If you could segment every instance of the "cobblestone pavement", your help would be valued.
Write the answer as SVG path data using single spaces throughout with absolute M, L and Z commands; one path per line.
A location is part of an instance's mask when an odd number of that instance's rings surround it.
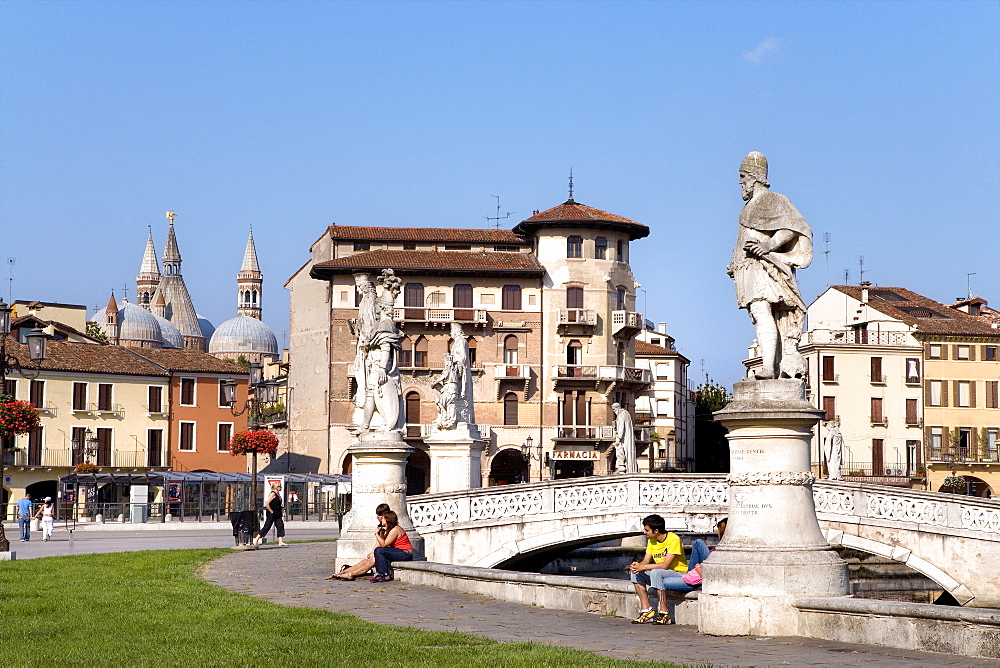
M 995 661 L 801 638 L 725 638 L 700 635 L 694 626 L 632 625 L 628 620 L 585 613 L 543 609 L 489 599 L 484 597 L 395 582 L 375 584 L 362 580 L 351 582 L 324 581 L 333 569 L 336 543 L 314 543 L 229 554 L 209 565 L 203 576 L 210 582 L 283 605 L 323 609 L 350 614 L 371 622 L 409 626 L 427 630 L 458 631 L 502 641 L 527 641 L 578 648 L 613 658 L 668 661 L 719 666 L 920 666 L 997 666 Z

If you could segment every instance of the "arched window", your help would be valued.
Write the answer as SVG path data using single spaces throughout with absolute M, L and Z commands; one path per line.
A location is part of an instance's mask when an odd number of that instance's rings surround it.
M 518 364 L 518 348 L 519 344 L 518 337 L 514 335 L 508 335 L 504 340 L 504 351 L 503 355 L 504 363 L 510 365 Z
M 595 241 L 595 259 L 606 259 L 608 246 L 608 242 L 606 238 L 602 237 L 597 237 Z
M 469 358 L 470 366 L 474 367 L 477 366 L 477 344 L 476 340 L 472 337 L 468 337 L 467 341 L 469 349 Z
M 408 368 L 413 366 L 412 347 L 412 342 L 408 337 L 404 337 L 401 343 L 401 349 L 399 353 L 399 366 Z
M 518 425 L 518 398 L 516 393 L 512 392 L 509 392 L 505 394 L 503 402 L 504 408 L 504 425 Z
M 626 310 L 626 299 L 627 293 L 626 288 L 622 286 L 618 286 L 616 292 L 616 306 L 615 310 Z
M 573 366 L 582 364 L 582 345 L 580 341 L 575 339 L 570 341 L 567 347 L 567 364 Z
M 440 291 L 434 291 L 428 296 L 427 301 L 427 305 L 431 307 L 443 307 L 446 303 L 446 296 L 444 292 Z
M 405 420 L 407 427 L 407 436 L 420 436 L 420 425 L 422 424 L 421 415 L 421 398 L 418 392 L 412 391 L 405 395 Z
M 522 293 L 521 286 L 517 285 L 505 285 L 502 289 L 502 310 L 522 310 Z
M 428 344 L 426 337 L 421 336 L 417 340 L 414 346 L 413 367 L 424 368 L 428 367 L 428 356 L 427 352 Z
M 254 289 L 251 294 L 251 302 L 254 306 L 258 303 L 258 292 Z
M 567 258 L 582 258 L 583 250 L 583 240 L 581 236 L 577 235 L 570 235 L 567 239 Z

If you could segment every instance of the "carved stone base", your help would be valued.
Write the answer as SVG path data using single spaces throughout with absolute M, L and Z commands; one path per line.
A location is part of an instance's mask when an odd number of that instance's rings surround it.
M 734 385 L 734 401 L 715 415 L 729 430 L 731 472 L 728 477 L 730 510 L 726 536 L 705 563 L 703 592 L 699 600 L 699 631 L 715 635 L 796 635 L 799 615 L 791 605 L 791 598 L 845 596 L 849 593 L 847 567 L 824 538 L 817 521 L 812 492 L 814 477 L 810 470 L 810 445 L 813 428 L 823 414 L 805 400 L 803 381 L 795 379 L 744 381 Z
M 434 431 L 424 441 L 428 446 L 428 453 L 431 460 L 432 479 L 429 492 L 434 493 L 456 491 L 482 487 L 482 453 L 487 443 L 480 439 L 478 426 L 459 423 L 455 429 Z
M 405 443 L 398 432 L 364 432 L 347 451 L 353 456 L 352 472 L 352 510 L 345 515 L 341 535 L 337 542 L 336 569 L 340 569 L 343 564 L 353 565 L 369 554 L 376 545 L 374 535 L 379 526 L 374 510 L 380 503 L 386 503 L 397 514 L 400 526 L 407 532 L 414 547 L 414 557 L 423 556 L 423 540 L 415 530 L 407 512 L 406 497 L 406 461 L 413 449 Z

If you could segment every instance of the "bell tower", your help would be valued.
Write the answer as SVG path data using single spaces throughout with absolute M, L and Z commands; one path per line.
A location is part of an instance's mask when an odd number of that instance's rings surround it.
M 160 282 L 160 271 L 150 227 L 149 234 L 139 274 L 136 278 L 137 294 L 137 304 L 150 311 L 153 297 Z
M 253 317 L 259 320 L 262 314 L 262 286 L 263 278 L 260 272 L 251 228 L 240 270 L 237 276 L 237 288 L 238 294 L 237 315 Z

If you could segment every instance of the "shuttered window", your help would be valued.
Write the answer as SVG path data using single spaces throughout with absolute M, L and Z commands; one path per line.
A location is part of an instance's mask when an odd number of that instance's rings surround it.
M 502 289 L 502 310 L 522 310 L 522 290 L 520 285 L 505 285 Z
M 832 381 L 836 380 L 835 369 L 835 360 L 834 356 L 822 356 L 822 380 L 827 381 Z
M 113 385 L 108 383 L 102 383 L 98 385 L 98 410 L 108 412 L 113 410 L 113 398 L 112 394 L 113 390 Z
M 72 401 L 73 411 L 85 411 L 87 408 L 87 383 L 83 382 L 73 382 Z
M 918 413 L 917 399 L 906 399 L 906 425 L 914 425 L 918 424 L 917 411 Z
M 180 381 L 180 404 L 191 406 L 195 405 L 195 378 L 182 378 Z
M 884 383 L 885 381 L 882 371 L 882 357 L 871 357 L 870 363 L 871 375 L 871 383 Z
M 148 386 L 148 412 L 153 413 L 158 413 L 162 412 L 162 386 Z
M 831 421 L 836 419 L 836 398 L 831 396 L 823 396 L 823 410 L 825 411 L 825 415 L 824 419 L 827 421 Z

